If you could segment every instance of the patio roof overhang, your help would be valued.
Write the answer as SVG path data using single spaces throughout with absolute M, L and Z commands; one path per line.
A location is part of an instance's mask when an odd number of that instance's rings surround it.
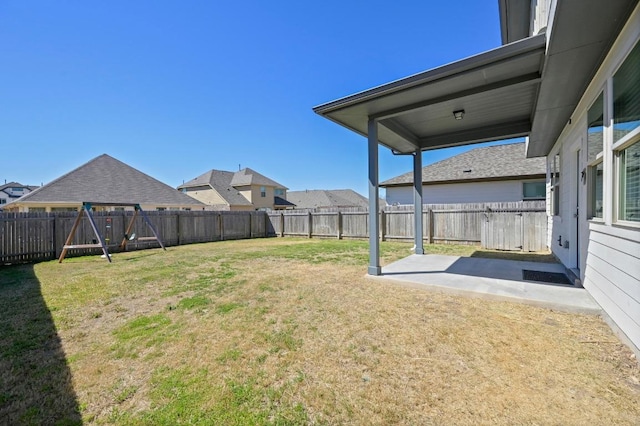
M 315 112 L 364 136 L 368 134 L 368 120 L 373 119 L 379 123 L 378 141 L 398 154 L 528 135 L 532 125 L 532 117 L 540 85 L 546 45 L 544 34 L 522 40 L 446 65 L 315 107 Z M 460 120 L 455 119 L 453 111 L 464 110 L 464 117 Z
M 546 32 L 518 40 L 489 51 L 317 106 L 313 110 L 320 115 L 364 136 L 368 136 L 368 121 L 372 119 L 378 122 L 378 142 L 399 154 L 522 136 L 528 136 L 527 157 L 547 156 L 571 117 L 581 97 L 638 0 L 565 0 L 555 2 Z M 500 0 L 503 38 L 506 42 L 524 36 L 530 13 L 521 0 Z M 465 112 L 463 120 L 454 120 L 453 112 L 460 110 Z
M 535 157 L 548 155 L 570 119 L 580 100 L 625 23 L 626 23 L 639 0 L 563 0 L 553 2 L 555 6 L 551 13 L 547 28 L 547 51 L 540 89 L 532 122 L 532 127 L 527 146 L 527 157 Z

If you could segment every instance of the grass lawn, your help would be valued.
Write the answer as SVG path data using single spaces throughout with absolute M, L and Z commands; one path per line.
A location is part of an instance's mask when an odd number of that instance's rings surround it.
M 389 282 L 367 279 L 368 242 L 274 238 L 221 242 L 115 254 L 113 265 L 96 256 L 0 268 L 0 424 L 212 424 L 291 424 L 435 424 L 562 424 L 638 424 L 640 417 L 640 371 L 637 361 L 600 318 L 510 303 L 489 301 L 403 287 Z M 428 251 L 469 256 L 507 256 L 464 246 L 424 246 Z M 408 255 L 411 244 L 384 242 L 381 246 L 383 264 Z M 526 255 L 526 260 L 547 259 L 544 255 Z

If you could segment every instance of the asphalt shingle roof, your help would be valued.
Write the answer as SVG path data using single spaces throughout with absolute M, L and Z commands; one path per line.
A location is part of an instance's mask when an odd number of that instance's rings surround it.
M 155 204 L 159 206 L 205 205 L 199 201 L 188 196 L 150 176 L 106 154 L 103 154 L 47 184 L 22 197 L 16 202 L 69 203 L 96 202 L 113 204 L 122 203 Z
M 226 200 L 229 205 L 238 206 L 248 206 L 252 205 L 235 187 L 239 187 L 252 185 L 271 186 L 286 189 L 284 186 L 248 168 L 235 172 L 231 172 L 213 169 L 179 186 L 178 189 L 208 186 L 214 189 Z
M 208 186 L 216 190 L 219 194 L 229 205 L 238 206 L 251 206 L 252 204 L 237 190 L 230 185 L 233 178 L 234 173 L 220 170 L 211 170 L 179 186 L 178 189 Z
M 546 175 L 546 161 L 545 157 L 526 158 L 525 151 L 525 143 L 516 143 L 477 148 L 424 167 L 422 171 L 422 182 L 426 184 L 433 183 L 441 183 L 480 180 L 498 180 L 541 177 Z M 413 173 L 409 172 L 380 183 L 380 187 L 409 185 L 413 183 Z
M 269 186 L 287 189 L 282 185 L 253 170 L 249 168 L 246 168 L 234 173 L 231 183 L 231 186 L 241 186 L 254 185 Z
M 291 191 L 287 192 L 287 200 L 295 204 L 296 208 L 303 209 L 338 207 L 368 207 L 368 199 L 350 189 L 343 189 L 341 190 L 319 190 Z
M 17 187 L 26 188 L 32 191 L 38 188 L 38 186 L 26 185 L 24 185 L 14 181 L 10 182 L 2 185 L 0 185 L 0 191 L 4 191 L 5 189 L 10 188 Z

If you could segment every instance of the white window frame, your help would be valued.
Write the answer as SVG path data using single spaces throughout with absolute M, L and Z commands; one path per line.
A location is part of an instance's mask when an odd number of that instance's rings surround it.
M 601 95 L 603 99 L 603 133 L 602 150 L 595 156 L 597 157 L 589 162 L 589 123 L 587 119 L 587 127 L 585 130 L 586 136 L 587 166 L 587 218 L 592 221 L 599 222 L 604 222 L 604 217 L 607 206 L 607 201 L 605 195 L 604 165 L 604 153 L 606 149 L 606 140 L 609 127 L 607 125 L 607 106 L 610 93 L 605 84 L 598 93 L 591 104 L 587 109 L 587 118 L 590 110 Z M 602 164 L 603 171 L 602 194 L 602 216 L 598 218 L 595 214 L 595 183 L 597 166 Z
M 622 219 L 624 213 L 621 211 L 622 197 L 621 191 L 622 191 L 621 183 L 622 179 L 622 151 L 630 147 L 635 144 L 640 144 L 640 131 L 635 131 L 626 136 L 634 136 L 632 137 L 626 137 L 614 145 L 613 149 L 614 151 L 614 192 L 613 190 L 614 200 L 615 224 L 629 227 L 640 228 L 640 222 L 636 221 L 631 221 Z
M 635 47 L 640 45 L 640 39 L 636 39 L 631 45 L 629 49 L 617 65 L 614 70 L 607 79 L 607 85 L 609 90 L 605 91 L 605 102 L 610 112 L 608 119 L 611 125 L 607 128 L 611 142 L 611 149 L 613 156 L 613 191 L 612 195 L 613 209 L 613 223 L 616 225 L 635 228 L 640 228 L 640 222 L 626 220 L 622 219 L 621 205 L 622 153 L 623 150 L 637 143 L 640 143 L 640 127 L 635 128 L 621 139 L 613 144 L 614 120 L 615 114 L 613 96 L 613 78 L 620 68 L 625 62 Z
M 546 181 L 540 180 L 534 180 L 530 181 L 523 181 L 522 184 L 522 197 L 523 201 L 540 200 L 545 200 L 546 198 Z M 542 196 L 538 197 L 526 197 L 525 195 L 525 191 L 524 189 L 526 184 L 540 184 L 544 185 L 545 192 Z
M 550 156 L 550 209 L 551 216 L 561 218 L 560 200 L 560 196 L 559 194 L 561 185 L 560 184 L 561 178 L 560 173 L 557 173 L 559 167 L 562 160 L 561 155 L 559 150 Z M 560 171 L 562 169 L 560 166 Z

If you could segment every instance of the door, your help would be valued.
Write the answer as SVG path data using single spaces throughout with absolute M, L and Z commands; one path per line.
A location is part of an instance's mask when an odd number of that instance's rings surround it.
M 575 199 L 576 203 L 575 207 L 574 222 L 574 227 L 576 235 L 575 254 L 576 269 L 580 272 L 580 227 L 581 205 L 580 201 L 582 192 L 581 189 L 583 182 L 586 182 L 586 169 L 582 168 L 581 155 L 581 151 L 579 148 L 576 153 L 576 162 L 575 160 L 576 167 L 575 176 L 576 174 Z

